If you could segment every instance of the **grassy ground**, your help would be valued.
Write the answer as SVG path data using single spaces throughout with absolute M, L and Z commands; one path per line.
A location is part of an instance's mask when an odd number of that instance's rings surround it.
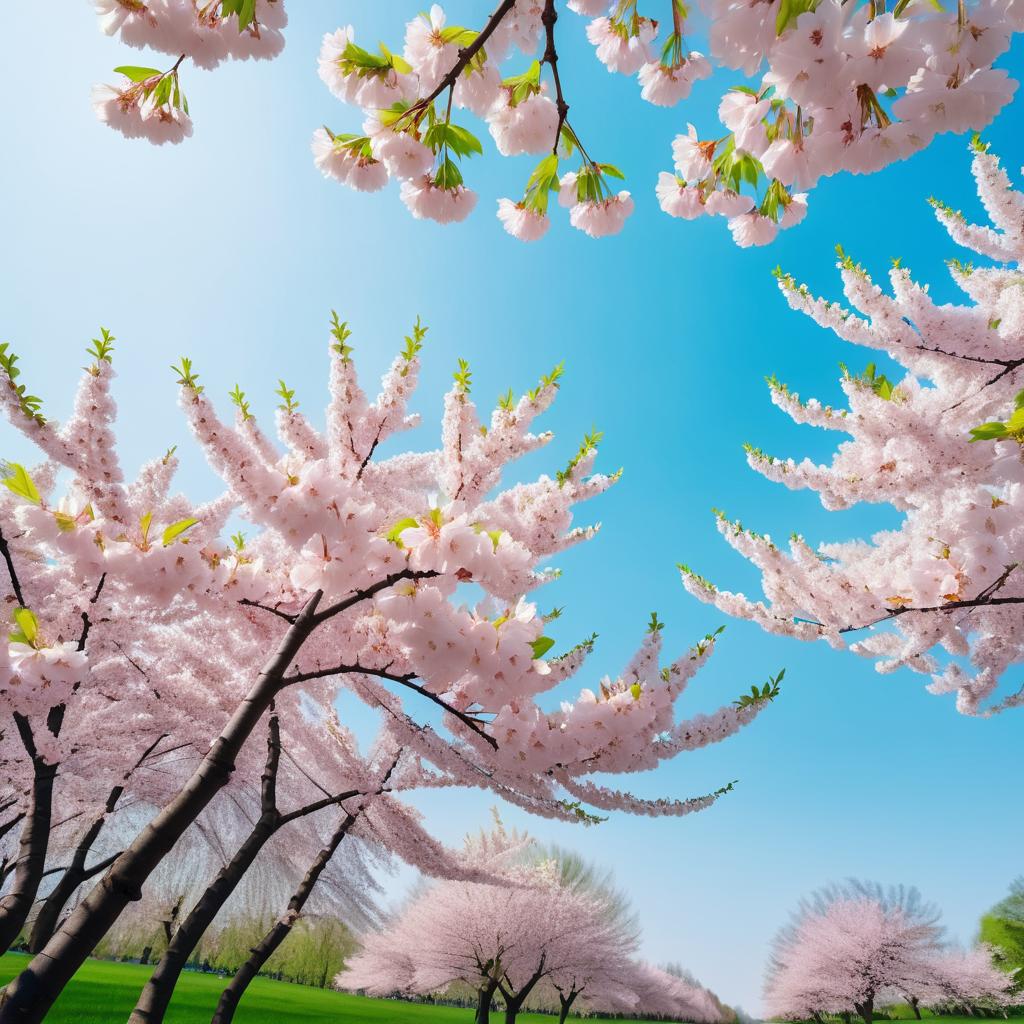
M 235 1019 L 240 1024 L 315 1024 L 328 1021 L 338 1024 L 471 1024 L 474 1015 L 468 1010 L 365 998 L 256 978 L 245 995 Z M 91 961 L 86 963 L 63 993 L 48 1018 L 56 1024 L 118 1024 L 126 1020 L 150 969 L 136 965 Z M 168 1024 L 208 1024 L 225 981 L 217 976 L 187 972 L 181 977 L 166 1020 Z M 0 985 L 4 984 L 28 962 L 24 955 L 8 954 L 0 958 Z M 518 1019 L 525 1024 L 553 1024 L 554 1018 L 524 1014 Z

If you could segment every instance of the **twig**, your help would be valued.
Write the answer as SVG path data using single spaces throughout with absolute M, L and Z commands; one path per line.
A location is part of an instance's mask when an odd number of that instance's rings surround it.
M 435 88 L 428 96 L 418 100 L 409 109 L 406 114 L 416 111 L 420 113 L 427 108 L 448 88 L 453 88 L 461 74 L 480 50 L 515 4 L 516 0 L 502 0 L 484 27 L 469 45 L 459 50 L 457 61 L 450 71 L 443 77 Z
M 25 602 L 18 575 L 13 563 L 11 552 L 7 541 L 3 534 L 2 530 L 0 530 L 0 553 L 3 557 L 6 564 L 14 592 L 20 606 L 25 607 Z
M 387 669 L 377 669 L 356 665 L 338 665 L 328 668 L 294 673 L 284 678 L 287 685 L 335 675 L 352 674 L 361 674 L 373 676 L 400 684 L 416 692 L 430 700 L 455 717 L 497 750 L 497 742 L 484 728 L 485 723 L 474 717 L 449 705 L 443 698 L 415 682 L 413 673 L 401 674 L 390 673 Z
M 558 14 L 555 8 L 555 0 L 545 0 L 545 5 L 541 20 L 546 32 L 546 48 L 540 63 L 550 65 L 556 92 L 556 106 L 558 114 L 558 119 L 552 151 L 556 156 L 563 127 L 566 121 L 569 110 L 569 106 L 564 97 L 558 66 L 558 56 L 555 40 L 555 25 L 558 18 Z

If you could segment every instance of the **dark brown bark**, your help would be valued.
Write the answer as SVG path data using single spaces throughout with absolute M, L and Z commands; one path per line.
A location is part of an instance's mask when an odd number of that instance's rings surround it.
M 290 899 L 286 912 L 281 916 L 253 949 L 249 958 L 237 972 L 223 991 L 210 1024 L 231 1024 L 239 1002 L 252 980 L 290 933 L 296 921 L 300 918 L 305 905 L 324 870 L 357 817 L 356 813 L 348 813 L 341 821 L 327 844 L 318 854 Z
M 518 1015 L 523 1005 L 536 985 L 546 973 L 545 968 L 546 954 L 541 957 L 538 968 L 526 983 L 514 994 L 503 986 L 499 985 L 506 1004 L 505 1015 L 505 1024 L 515 1024 Z
M 873 1009 L 874 1001 L 873 996 L 869 996 L 864 1002 L 855 1004 L 855 1008 L 857 1012 L 861 1017 L 865 1024 L 872 1024 L 873 1020 Z
M 559 991 L 560 1010 L 558 1020 L 558 1024 L 564 1024 L 575 1001 L 579 995 L 578 991 L 573 990 L 567 995 Z
M 6 988 L 0 1000 L 0 1024 L 40 1024 L 61 991 L 130 902 L 140 899 L 142 885 L 231 776 L 236 756 L 282 686 L 285 673 L 317 623 L 316 612 L 322 593 L 317 591 L 285 635 L 279 647 L 183 789 L 152 820 L 58 930 L 49 943 Z
M 0 899 L 0 953 L 5 952 L 19 936 L 33 905 L 44 873 L 52 819 L 52 795 L 58 765 L 46 762 L 38 753 L 31 725 L 25 716 L 15 712 L 14 718 L 20 737 L 33 766 L 33 776 L 29 809 L 25 817 L 19 844 L 11 890 Z M 62 717 L 51 710 L 47 723 L 56 736 Z
M 490 1018 L 490 1010 L 495 991 L 497 990 L 497 980 L 491 979 L 488 984 L 478 990 L 477 1006 L 475 1017 L 475 1024 L 489 1024 Z
M 909 1003 L 916 1019 L 920 1021 L 922 1018 L 919 1007 L 919 998 L 912 996 L 909 999 Z
M 326 620 L 406 579 L 418 579 L 436 575 L 433 571 L 402 571 L 392 574 L 318 612 L 322 591 L 317 591 L 297 616 L 282 639 L 277 650 L 185 786 L 142 831 L 62 925 L 45 947 L 0 994 L 0 1024 L 39 1024 L 71 978 L 129 904 L 141 898 L 143 884 L 232 775 L 237 754 L 280 690 L 289 684 L 285 673 L 309 636 Z
M 161 734 L 143 753 L 132 768 L 125 773 L 121 784 L 114 786 L 109 793 L 103 809 L 80 839 L 73 852 L 71 862 L 45 901 L 37 914 L 30 933 L 28 947 L 30 952 L 37 953 L 45 946 L 55 931 L 62 911 L 70 898 L 79 886 L 109 864 L 105 861 L 87 868 L 86 860 L 108 817 L 115 809 L 124 791 L 124 785 L 132 775 L 154 752 L 165 737 Z
M 166 950 L 147 982 L 129 1019 L 128 1024 L 157 1024 L 164 1019 L 180 975 L 201 938 L 237 887 L 260 851 L 278 830 L 286 824 L 331 804 L 358 794 L 348 792 L 309 804 L 286 815 L 278 812 L 276 786 L 281 750 L 279 723 L 276 715 L 272 714 L 268 724 L 268 752 L 261 782 L 261 813 L 248 836 L 227 865 L 223 867 L 170 939 Z

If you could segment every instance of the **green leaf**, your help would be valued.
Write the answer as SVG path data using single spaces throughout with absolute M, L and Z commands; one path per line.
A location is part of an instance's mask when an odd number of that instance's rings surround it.
M 12 619 L 18 629 L 11 633 L 9 638 L 12 642 L 23 643 L 33 647 L 38 636 L 38 619 L 30 609 L 23 607 L 18 607 L 12 611 Z
M 162 70 L 146 67 L 126 65 L 113 68 L 114 72 L 124 75 L 134 82 L 138 83 L 163 74 Z
M 198 523 L 198 520 L 194 518 L 188 518 L 172 524 L 163 531 L 162 538 L 162 547 L 169 547 L 175 540 L 192 527 Z
M 979 441 L 999 439 L 1006 437 L 1008 432 L 1006 424 L 999 422 L 988 422 L 970 430 L 971 435 L 970 444 Z
M 634 683 L 630 688 L 630 692 L 635 700 L 639 700 L 642 692 L 642 686 L 638 683 Z
M 152 512 L 147 512 L 140 517 L 140 530 L 143 542 L 144 545 L 148 543 L 148 536 L 153 516 Z
M 402 547 L 400 536 L 406 529 L 417 527 L 418 523 L 416 519 L 409 517 L 402 519 L 389 529 L 385 535 L 385 539 Z
M 545 636 L 541 636 L 530 644 L 532 649 L 534 659 L 541 659 L 554 645 L 554 639 Z
M 621 180 L 625 180 L 625 176 L 622 171 L 613 165 L 605 163 L 601 163 L 597 165 L 606 176 L 613 177 Z
M 15 494 L 37 505 L 42 505 L 41 496 L 31 478 L 22 465 L 15 463 L 11 463 L 7 465 L 11 472 L 10 476 L 4 478 L 3 482 L 6 487 Z
M 1015 396 L 1015 409 L 1019 409 L 1024 408 L 1024 389 Z

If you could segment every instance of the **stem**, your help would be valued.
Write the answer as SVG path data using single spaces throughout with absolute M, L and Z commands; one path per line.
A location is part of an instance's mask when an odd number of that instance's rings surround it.
M 17 600 L 20 606 L 25 607 L 25 602 L 18 575 L 14 566 L 11 552 L 7 541 L 3 534 L 2 530 L 0 530 L 0 553 L 3 557 L 7 567 L 11 583 Z
M 546 0 L 541 20 L 546 32 L 546 47 L 541 63 L 550 65 L 556 92 L 556 106 L 558 114 L 558 119 L 552 152 L 556 156 L 563 126 L 566 121 L 569 110 L 569 105 L 565 100 L 558 68 L 558 55 L 555 40 L 555 26 L 558 16 L 554 0 Z
M 436 87 L 428 96 L 418 100 L 407 110 L 405 116 L 417 110 L 417 118 L 448 88 L 453 88 L 459 76 L 482 48 L 501 22 L 515 5 L 516 0 L 503 0 L 491 15 L 486 25 L 469 45 L 459 50 L 458 58 L 454 66 L 441 80 Z

